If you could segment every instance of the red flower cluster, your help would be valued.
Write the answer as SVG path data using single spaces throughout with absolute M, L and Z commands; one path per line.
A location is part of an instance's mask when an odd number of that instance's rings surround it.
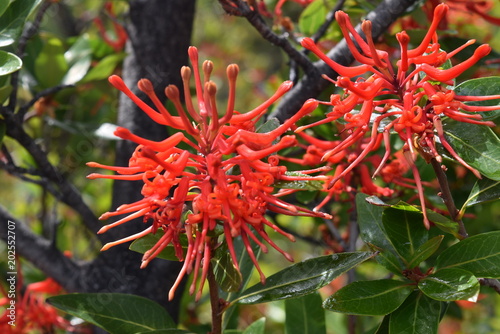
M 401 56 L 394 67 L 387 52 L 376 48 L 372 36 L 371 21 L 364 21 L 361 26 L 366 40 L 355 30 L 347 14 L 341 11 L 336 12 L 336 18 L 349 48 L 359 65 L 351 67 L 345 67 L 328 58 L 315 44 L 312 39 L 306 38 L 302 41 L 302 45 L 313 52 L 340 75 L 336 80 L 328 79 L 343 90 L 343 94 L 332 94 L 329 102 L 323 102 L 333 108 L 322 121 L 297 128 L 298 132 L 315 125 L 335 121 L 343 117 L 345 124 L 343 132 L 348 134 L 341 141 L 325 151 L 322 158 L 325 161 L 362 140 L 369 139 L 354 159 L 330 181 L 330 188 L 345 177 L 365 159 L 369 153 L 375 151 L 381 142 L 384 142 L 386 151 L 374 175 L 379 173 L 391 154 L 390 142 L 389 138 L 391 131 L 395 131 L 404 142 L 403 153 L 413 173 L 424 214 L 424 223 L 429 228 L 429 222 L 426 216 L 423 191 L 418 170 L 414 163 L 417 152 L 429 162 L 432 158 L 442 161 L 436 147 L 437 141 L 459 162 L 480 177 L 479 172 L 470 166 L 456 154 L 445 138 L 441 121 L 441 117 L 448 117 L 458 121 L 493 126 L 493 122 L 481 122 L 482 116 L 476 112 L 496 110 L 499 106 L 489 107 L 469 106 L 464 102 L 498 99 L 500 96 L 458 96 L 449 88 L 455 78 L 471 67 L 490 52 L 491 48 L 485 44 L 478 47 L 469 59 L 448 68 L 442 68 L 451 57 L 475 41 L 470 41 L 450 53 L 441 50 L 437 39 L 436 30 L 440 21 L 444 18 L 448 10 L 448 6 L 442 4 L 436 7 L 431 25 L 421 43 L 414 49 L 409 49 L 410 39 L 405 31 L 396 34 Z
M 197 49 L 191 46 L 188 51 L 193 66 L 181 68 L 186 109 L 181 105 L 179 89 L 173 85 L 166 86 L 165 93 L 174 105 L 178 116 L 171 115 L 155 94 L 151 82 L 145 79 L 139 81 L 138 88 L 145 93 L 154 104 L 157 110 L 150 107 L 129 90 L 119 76 L 110 76 L 109 81 L 131 99 L 156 122 L 178 131 L 163 141 L 157 142 L 138 137 L 126 129 L 118 128 L 114 133 L 121 138 L 135 142 L 138 146 L 127 167 L 104 166 L 96 163 L 88 163 L 89 166 L 116 171 L 118 175 L 90 174 L 89 178 L 102 178 L 126 180 L 142 180 L 144 184 L 142 191 L 143 199 L 134 203 L 122 205 L 116 211 L 103 214 L 101 219 L 127 214 L 124 218 L 103 227 L 100 233 L 136 218 L 141 217 L 152 224 L 140 233 L 105 245 L 102 250 L 139 238 L 151 233 L 161 233 L 161 237 L 157 244 L 143 255 L 143 268 L 168 245 L 173 245 L 177 256 L 184 264 L 178 277 L 169 294 L 171 300 L 177 287 L 185 275 L 194 272 L 194 280 L 189 292 L 195 292 L 198 274 L 201 270 L 201 281 L 197 295 L 199 299 L 208 270 L 212 254 L 219 241 L 214 231 L 220 226 L 234 264 L 238 269 L 237 257 L 233 245 L 235 239 L 240 236 L 264 283 L 265 277 L 260 269 L 250 243 L 250 238 L 266 252 L 267 248 L 261 238 L 291 261 L 291 256 L 279 248 L 270 238 L 265 230 L 266 225 L 293 241 L 294 237 L 284 232 L 264 217 L 267 210 L 292 215 L 329 217 L 324 214 L 314 212 L 285 202 L 274 191 L 273 184 L 277 181 L 288 181 L 308 178 L 287 175 L 287 169 L 279 164 L 279 158 L 274 154 L 279 150 L 293 145 L 297 142 L 293 135 L 282 136 L 299 118 L 317 108 L 317 101 L 309 100 L 296 115 L 272 131 L 261 133 L 256 131 L 257 123 L 268 107 L 289 90 L 292 86 L 291 82 L 284 82 L 273 96 L 254 110 L 243 114 L 234 111 L 236 78 L 239 70 L 237 65 L 228 65 L 229 96 L 226 111 L 220 117 L 215 100 L 217 87 L 210 79 L 213 63 L 206 60 L 201 67 L 205 78 L 201 81 Z M 197 109 L 193 103 L 190 90 L 190 79 L 193 71 L 196 90 Z M 187 252 L 183 252 L 180 237 L 183 233 L 188 237 Z M 193 152 L 177 147 L 182 143 L 189 145 Z

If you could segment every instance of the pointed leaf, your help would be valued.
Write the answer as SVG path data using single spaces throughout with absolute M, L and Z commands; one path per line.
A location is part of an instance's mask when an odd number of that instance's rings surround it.
M 171 329 L 177 327 L 166 310 L 160 305 L 151 300 L 134 295 L 114 293 L 75 293 L 47 298 L 49 303 L 65 312 L 98 326 L 113 334 L 133 334 L 138 332 L 155 330 L 156 329 Z
M 328 310 L 344 313 L 358 315 L 385 315 L 390 313 L 397 309 L 404 301 L 414 288 L 407 282 L 384 279 L 383 280 L 363 281 L 354 282 L 344 287 L 331 296 L 323 303 L 323 307 Z
M 450 119 L 446 119 L 443 123 L 446 139 L 460 157 L 470 165 L 478 170 L 482 174 L 488 178 L 498 181 L 500 180 L 500 141 L 496 134 L 489 127 L 481 125 L 460 122 Z
M 143 254 L 147 251 L 151 249 L 160 239 L 164 233 L 159 231 L 155 234 L 149 234 L 145 236 L 135 240 L 129 247 L 130 250 Z M 170 244 L 164 248 L 156 257 L 172 261 L 179 261 L 175 254 L 174 245 Z M 187 236 L 182 233 L 179 237 L 181 245 L 183 249 L 184 257 L 187 252 Z
M 488 278 L 500 278 L 500 231 L 494 231 L 470 237 L 455 244 L 443 251 L 438 257 L 436 262 L 436 266 L 440 271 L 444 268 L 460 268 L 469 271 L 477 277 Z
M 408 268 L 413 268 L 417 266 L 428 258 L 437 251 L 445 235 L 439 235 L 430 239 L 419 247 L 415 252 L 408 265 Z
M 419 291 L 414 291 L 404 302 L 401 306 L 390 315 L 389 326 L 389 333 L 408 334 L 437 334 L 438 330 L 438 325 L 440 320 L 441 306 L 441 302 L 429 298 Z
M 22 62 L 20 58 L 14 54 L 0 50 L 0 76 L 8 75 L 9 74 L 15 72 L 21 68 L 22 66 Z
M 462 212 L 465 211 L 465 208 L 478 204 L 493 200 L 497 200 L 500 199 L 500 181 L 491 180 L 487 178 L 480 179 L 475 184 L 461 210 Z
M 237 301 L 243 304 L 248 304 L 261 303 L 283 299 L 297 297 L 313 292 L 330 283 L 333 279 L 363 262 L 374 255 L 374 253 L 368 252 L 355 252 L 351 253 L 342 253 L 313 258 L 293 265 L 267 278 L 266 285 L 257 284 L 244 291 Z
M 80 83 L 84 83 L 92 81 L 107 79 L 113 72 L 118 65 L 125 58 L 125 54 L 121 53 L 119 54 L 113 54 L 105 57 L 94 67 L 86 74 L 84 78 L 80 80 Z
M 42 0 L 16 0 L 10 4 L 10 6 L 4 11 L 0 20 L 0 48 L 15 43 L 21 33 L 25 23 L 26 19 L 35 8 L 40 4 Z
M 418 248 L 424 244 L 428 239 L 428 231 L 425 227 L 422 222 L 423 217 L 420 211 L 412 206 L 402 202 L 395 206 L 393 206 L 384 210 L 382 218 L 384 228 L 392 244 L 399 255 L 404 261 L 406 263 L 410 262 Z
M 298 298 L 294 298 L 285 300 L 285 311 L 286 315 L 285 328 L 285 334 L 326 334 L 325 314 L 324 310 L 321 306 L 322 300 L 318 293 L 313 293 Z
M 263 317 L 250 324 L 243 332 L 243 334 L 265 334 L 264 329 L 265 331 L 265 325 L 266 319 L 267 318 Z
M 211 262 L 216 280 L 222 290 L 228 292 L 234 292 L 238 291 L 241 287 L 242 281 L 242 275 L 239 270 L 235 267 L 228 250 L 227 246 L 224 244 L 223 246 L 219 247 L 216 251 L 214 255 L 211 259 Z
M 470 96 L 477 96 L 500 95 L 500 77 L 484 77 L 482 78 L 472 79 L 463 82 L 455 87 L 454 91 L 457 95 Z M 467 102 L 466 105 L 477 106 L 491 106 L 500 105 L 500 99 L 493 99 L 495 100 L 481 101 Z M 497 110 L 485 112 L 480 112 L 484 120 L 492 120 L 499 116 L 500 116 L 500 108 Z
M 439 270 L 435 273 L 426 277 L 418 282 L 418 286 L 421 291 L 429 297 L 436 300 L 444 301 L 467 300 L 477 300 L 477 296 L 479 292 L 480 285 L 478 280 L 471 272 L 458 268 L 447 268 Z
M 441 230 L 444 232 L 451 234 L 458 239 L 462 238 L 459 233 L 459 228 L 458 223 L 454 221 L 449 218 L 435 212 L 429 209 L 426 210 L 426 211 L 428 219 L 433 223 Z

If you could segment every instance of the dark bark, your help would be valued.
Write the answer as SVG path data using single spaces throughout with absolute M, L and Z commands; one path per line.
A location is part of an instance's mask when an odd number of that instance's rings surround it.
M 328 66 L 323 61 L 319 61 L 314 64 L 316 71 L 308 71 L 295 87 L 288 93 L 284 96 L 279 104 L 269 116 L 278 118 L 282 122 L 289 118 L 297 112 L 308 98 L 316 98 L 331 83 L 321 77 L 322 73 L 336 79 L 337 74 Z M 372 21 L 373 33 L 373 39 L 377 38 L 388 29 L 390 25 L 410 7 L 415 4 L 418 0 L 384 0 L 378 7 L 367 15 L 366 19 Z M 355 60 L 350 52 L 344 39 L 339 43 L 326 55 L 341 65 L 348 66 Z M 361 33 L 360 25 L 357 25 L 356 30 Z

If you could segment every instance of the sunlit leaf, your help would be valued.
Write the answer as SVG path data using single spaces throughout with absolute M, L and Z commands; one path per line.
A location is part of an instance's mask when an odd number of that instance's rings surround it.
M 455 87 L 454 91 L 457 95 L 470 96 L 479 96 L 500 95 L 500 77 L 483 77 L 465 81 L 461 83 Z M 494 100 L 466 102 L 467 105 L 476 106 L 493 106 L 500 105 L 500 99 L 492 99 Z M 492 111 L 480 112 L 484 120 L 492 120 L 500 116 L 500 108 Z
M 148 234 L 145 236 L 135 240 L 129 247 L 130 250 L 143 254 L 147 251 L 151 249 L 160 239 L 164 234 L 160 229 L 156 234 Z M 180 261 L 175 254 L 174 245 L 170 244 L 164 248 L 156 257 L 172 261 Z M 184 255 L 185 257 L 187 250 L 187 243 L 188 245 L 187 236 L 184 234 L 179 235 L 180 243 L 182 247 Z
M 419 281 L 418 286 L 421 291 L 429 297 L 436 300 L 444 301 L 467 300 L 471 300 L 476 301 L 480 286 L 478 280 L 471 272 L 458 268 L 446 268 L 439 270 L 433 274 L 426 277 Z
M 242 276 L 239 270 L 235 266 L 232 260 L 227 247 L 224 243 L 224 245 L 218 248 L 211 259 L 213 269 L 216 280 L 222 290 L 228 292 L 234 292 L 238 291 L 241 287 L 242 281 Z
M 107 79 L 113 73 L 115 69 L 121 62 L 125 58 L 125 54 L 114 54 L 107 56 L 103 59 L 94 67 L 90 70 L 80 82 L 80 83 L 84 83 L 92 81 Z
M 8 75 L 9 74 L 18 71 L 22 66 L 22 62 L 20 58 L 14 54 L 0 50 L 0 76 Z
M 468 198 L 464 204 L 461 211 L 465 211 L 465 207 L 469 207 L 478 204 L 493 200 L 497 200 L 500 199 L 500 181 L 491 180 L 487 178 L 484 178 L 477 181 L 471 191 Z
M 299 180 L 289 181 L 285 180 L 274 183 L 275 187 L 283 189 L 291 189 L 304 190 L 315 191 L 323 189 L 323 181 L 317 180 Z M 288 176 L 302 177 L 311 178 L 311 176 L 298 172 L 290 171 L 292 172 L 288 171 L 284 174 Z
M 25 23 L 26 19 L 30 14 L 43 0 L 16 0 L 9 5 L 4 11 L 0 19 L 0 48 L 15 43 L 21 33 Z M 4 3 L 7 1 L 3 0 L 1 1 Z
M 389 326 L 389 333 L 410 334 L 437 334 L 438 330 L 438 326 L 440 319 L 441 307 L 442 303 L 428 297 L 419 291 L 414 291 L 404 302 L 403 304 L 390 315 Z
M 243 334 L 264 334 L 265 332 L 265 326 L 266 318 L 264 317 L 261 318 L 255 321 L 246 328 L 243 332 Z

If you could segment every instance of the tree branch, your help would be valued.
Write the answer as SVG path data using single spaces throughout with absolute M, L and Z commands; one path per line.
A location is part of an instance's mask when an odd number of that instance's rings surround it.
M 321 75 L 325 74 L 334 79 L 337 75 L 333 70 L 322 61 L 314 62 L 315 71 L 306 71 L 305 75 L 293 89 L 284 96 L 278 106 L 272 112 L 269 117 L 275 117 L 282 122 L 295 114 L 307 99 L 316 97 L 331 83 L 322 78 Z M 382 35 L 397 18 L 404 14 L 406 10 L 417 2 L 417 0 L 384 0 L 380 5 L 367 15 L 366 19 L 372 21 L 373 37 L 375 39 Z M 355 60 L 350 52 L 344 39 L 327 54 L 329 58 L 342 65 L 348 66 Z M 356 26 L 356 30 L 362 34 L 360 24 Z

